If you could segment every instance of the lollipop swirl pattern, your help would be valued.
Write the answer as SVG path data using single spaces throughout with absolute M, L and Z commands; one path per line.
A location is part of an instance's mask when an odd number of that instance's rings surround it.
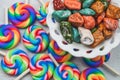
M 21 37 L 20 34 L 19 30 L 14 26 L 10 24 L 6 25 L 0 25 L 0 48 L 5 49 L 11 49 L 15 47 L 15 45 L 16 47 L 19 42 Z
M 29 64 L 29 60 L 28 56 L 24 51 L 17 49 L 13 50 L 11 50 L 4 58 L 1 62 L 1 66 L 4 72 L 10 75 L 14 76 L 18 76 L 19 75 L 26 70 L 27 70 L 29 65 L 27 64 Z
M 49 2 L 45 3 L 47 4 L 41 6 L 38 12 L 36 12 L 37 19 L 39 22 L 41 24 L 46 26 L 47 25 L 46 21 L 47 13 L 47 8 L 49 4 Z
M 55 79 L 53 80 L 79 80 L 80 76 L 80 73 L 78 67 L 74 64 L 70 62 L 66 62 L 56 68 L 54 72 L 53 78 Z
M 48 53 L 52 54 L 55 59 L 59 62 L 65 62 L 71 59 L 72 55 L 71 55 L 67 52 L 61 49 L 58 45 L 54 40 L 51 40 L 51 41 L 48 48 Z
M 104 75 L 99 69 L 93 68 L 89 68 L 85 70 L 81 73 L 81 75 L 80 80 L 106 80 Z
M 34 9 L 31 5 L 22 3 L 16 3 L 10 7 L 8 11 L 8 17 L 9 19 L 12 23 L 13 24 L 19 28 L 25 28 L 31 25 L 35 22 L 36 17 L 36 13 Z
M 34 25 L 30 27 L 28 27 L 23 36 L 23 42 L 26 48 L 32 52 L 37 53 L 41 52 L 45 50 L 46 50 L 47 46 L 48 48 L 49 42 L 49 37 L 45 30 L 43 30 L 40 26 Z
M 102 65 L 103 65 L 103 63 L 108 61 L 110 57 L 110 53 L 108 53 L 108 54 L 104 56 L 100 56 L 93 59 L 83 58 L 84 61 L 88 66 L 93 67 L 98 67 Z
M 38 54 L 34 56 L 33 57 L 31 60 L 30 67 L 30 71 L 32 75 L 33 80 L 50 80 L 51 76 L 52 77 L 54 70 L 55 67 L 53 62 L 48 55 L 49 54 Z

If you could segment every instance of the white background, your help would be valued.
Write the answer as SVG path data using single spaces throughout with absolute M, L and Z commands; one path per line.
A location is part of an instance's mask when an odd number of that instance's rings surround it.
M 112 50 L 111 52 L 112 54 L 111 53 L 111 57 L 110 60 L 106 63 L 109 65 L 113 68 L 120 73 L 120 46 L 118 46 L 118 47 Z M 0 24 L 4 24 L 5 23 L 4 18 L 4 8 L 7 7 L 7 8 L 9 7 L 16 2 L 24 2 L 24 0 L 0 0 Z M 99 67 L 100 70 L 102 70 L 106 77 L 106 80 L 120 80 L 120 77 L 118 76 L 117 76 L 110 71 L 108 70 L 110 69 L 108 69 L 103 66 Z M 88 66 L 85 65 L 81 58 L 72 58 L 71 62 L 74 62 L 79 67 L 80 71 L 82 71 L 88 67 Z M 1 63 L 0 65 L 0 80 L 13 80 L 17 77 L 10 76 L 4 73 L 1 68 Z M 40 5 L 41 4 L 37 1 L 39 0 L 29 0 L 29 3 L 37 10 L 39 9 Z M 29 52 L 29 51 L 25 49 L 21 41 L 17 47 L 17 48 L 22 49 L 27 53 L 28 53 L 29 57 L 31 58 L 34 54 Z M 27 75 L 20 80 L 32 80 L 32 78 L 30 74 Z M 20 31 L 21 33 L 21 37 L 23 34 L 25 29 L 21 29 Z M 0 49 L 0 52 L 5 52 L 5 53 L 8 51 L 4 51 Z M 0 62 L 1 60 L 3 57 L 4 56 L 0 56 Z M 45 3 L 47 0 L 44 0 Z M 38 24 L 37 21 L 36 24 Z

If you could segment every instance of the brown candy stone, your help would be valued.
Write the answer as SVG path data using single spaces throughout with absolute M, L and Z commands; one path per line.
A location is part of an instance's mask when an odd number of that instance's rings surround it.
M 119 24 L 118 25 L 118 20 L 117 20 L 110 18 L 104 18 L 104 23 L 107 29 L 114 31 L 118 28 Z
M 94 17 L 90 16 L 83 16 L 84 22 L 84 27 L 87 29 L 91 29 L 95 27 L 95 21 Z
M 94 39 L 94 43 L 90 46 L 93 48 L 94 48 L 104 41 L 105 39 L 102 32 L 103 28 L 104 27 L 99 27 L 93 34 Z
M 104 10 L 104 8 L 105 8 L 103 3 L 100 1 L 96 1 L 96 2 L 92 4 L 91 9 L 93 9 L 97 14 L 101 14 Z
M 82 26 L 84 22 L 83 18 L 79 13 L 75 13 L 71 15 L 70 15 L 68 20 L 73 26 L 78 27 Z
M 55 10 L 60 10 L 65 9 L 65 7 L 64 3 L 60 0 L 53 0 L 53 5 Z
M 80 10 L 81 8 L 81 2 L 80 2 L 77 0 L 64 0 L 64 3 L 67 8 L 71 10 Z
M 110 4 L 106 12 L 106 17 L 117 19 L 120 19 L 120 8 L 114 5 Z
M 102 31 L 103 33 L 104 38 L 105 36 L 105 39 L 108 39 L 112 37 L 113 33 L 113 31 L 109 30 L 105 27 L 104 23 L 102 23 L 98 26 L 104 30 Z

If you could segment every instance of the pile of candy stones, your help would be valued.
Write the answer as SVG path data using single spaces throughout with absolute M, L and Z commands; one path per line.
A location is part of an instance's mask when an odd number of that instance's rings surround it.
M 32 76 L 33 80 L 50 80 L 53 76 L 54 80 L 92 80 L 90 79 L 99 80 L 106 80 L 104 75 L 97 67 L 101 66 L 104 62 L 108 61 L 110 57 L 110 53 L 104 56 L 99 56 L 93 59 L 91 59 L 83 58 L 83 60 L 86 64 L 90 66 L 90 68 L 88 68 L 80 72 L 79 68 L 73 63 L 69 61 L 72 57 L 69 53 L 61 49 L 58 45 L 54 40 L 50 40 L 49 36 L 45 30 L 40 26 L 36 25 L 33 25 L 36 19 L 37 20 L 41 20 L 39 22 L 44 24 L 42 25 L 46 25 L 46 17 L 47 13 L 46 12 L 47 7 L 44 6 L 46 5 L 41 6 L 39 12 L 34 9 L 31 5 L 23 3 L 15 3 L 9 8 L 8 12 L 8 16 L 9 20 L 12 24 L 6 24 L 0 25 L 0 48 L 2 49 L 9 50 L 7 54 L 1 53 L 0 54 L 4 56 L 4 57 L 1 61 L 1 67 L 5 73 L 10 74 L 8 75 L 16 76 L 20 75 L 28 69 L 29 69 Z M 30 51 L 31 52 L 36 53 L 30 60 L 28 54 L 24 51 L 19 49 L 15 49 L 15 48 L 19 43 L 21 40 L 21 38 L 19 28 L 27 28 L 22 38 L 23 43 L 26 49 Z M 60 63 L 61 64 L 55 67 L 55 65 L 51 57 L 47 54 L 44 54 L 42 53 L 46 51 L 53 56 L 58 63 Z M 53 0 L 55 1 L 57 0 Z M 73 1 L 75 0 L 71 0 Z
M 118 19 L 120 19 L 120 8 L 115 5 L 111 4 L 110 1 L 111 0 L 53 0 L 53 6 L 55 11 L 52 13 L 52 17 L 58 22 L 60 23 L 60 30 L 64 38 L 67 42 L 71 44 L 73 42 L 81 43 L 90 47 L 94 48 L 104 41 L 112 37 L 112 36 L 114 32 L 118 27 Z

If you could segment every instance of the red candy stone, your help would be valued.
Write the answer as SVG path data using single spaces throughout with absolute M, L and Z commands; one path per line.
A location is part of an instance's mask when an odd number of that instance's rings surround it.
M 117 20 L 110 18 L 104 18 L 104 23 L 107 29 L 114 31 L 117 29 L 119 24 L 118 25 L 118 20 Z
M 64 0 L 64 3 L 67 8 L 71 10 L 80 10 L 81 8 L 81 2 L 80 2 L 77 0 Z
M 65 7 L 64 3 L 60 0 L 53 0 L 54 9 L 56 10 L 60 10 L 65 9 Z
M 83 16 L 84 22 L 84 27 L 88 29 L 91 29 L 95 27 L 95 19 L 91 16 Z
M 100 24 L 102 22 L 105 17 L 105 13 L 104 12 L 98 16 L 97 20 L 97 24 Z
M 68 21 L 74 26 L 77 27 L 79 27 L 83 25 L 84 21 L 83 17 L 78 13 L 75 13 L 70 16 L 69 17 Z

